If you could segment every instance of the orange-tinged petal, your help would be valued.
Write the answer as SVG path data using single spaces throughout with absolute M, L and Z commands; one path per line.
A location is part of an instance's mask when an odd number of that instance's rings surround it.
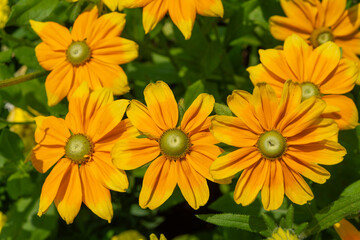
M 181 191 L 184 197 L 188 203 L 193 209 L 197 209 L 201 206 L 205 205 L 209 198 L 209 190 L 206 179 L 194 170 L 189 164 L 186 160 L 181 161 L 176 161 L 176 165 L 178 176 L 178 184 Z
M 276 119 L 276 115 L 279 101 L 274 90 L 273 90 L 269 84 L 263 83 L 258 83 L 255 87 L 253 93 L 253 99 L 252 103 L 256 113 L 256 116 L 258 120 L 264 129 L 268 131 L 273 129 L 274 124 Z
M 72 163 L 66 174 L 64 176 L 62 180 L 56 196 L 54 202 L 60 215 L 66 222 L 68 224 L 72 223 L 74 219 L 77 215 L 81 207 L 83 194 L 82 193 L 82 189 L 79 172 L 79 168 L 78 164 Z
M 56 164 L 50 173 L 47 177 L 42 187 L 42 189 L 40 197 L 40 201 L 39 205 L 38 216 L 40 216 L 45 213 L 53 201 L 58 192 L 60 185 L 65 174 L 69 171 L 71 171 L 70 167 L 71 163 L 71 161 L 65 158 L 63 158 Z
M 330 174 L 327 170 L 320 166 L 314 163 L 310 163 L 308 162 L 302 161 L 296 157 L 286 154 L 282 156 L 282 157 L 287 166 L 292 170 L 299 173 L 305 177 L 317 183 L 321 183 L 321 184 L 326 182 L 326 180 L 330 178 Z
M 110 103 L 102 107 L 92 115 L 90 121 L 89 126 L 87 132 L 88 136 L 90 136 L 94 144 L 98 142 L 98 141 L 103 142 L 101 138 L 109 133 L 114 130 L 121 121 L 129 103 L 129 100 L 121 99 L 122 100 L 117 100 Z M 118 136 L 120 137 L 119 131 Z
M 212 111 L 214 106 L 215 100 L 213 96 L 205 93 L 203 93 L 198 96 L 184 114 L 181 123 L 181 129 L 190 134 L 191 136 L 193 132 L 198 132 L 198 130 L 205 122 Z
M 336 38 L 348 36 L 357 32 L 359 28 L 360 24 L 360 17 L 359 19 L 360 13 L 360 4 L 358 3 L 350 8 L 344 12 L 342 16 L 339 20 L 338 23 L 333 26 L 332 25 L 332 30 L 333 34 Z
M 113 210 L 112 206 L 111 201 L 110 191 L 100 183 L 94 175 L 89 168 L 88 164 L 82 164 L 80 167 L 80 171 L 82 191 L 82 200 L 90 210 L 101 218 L 108 221 L 110 223 L 113 216 Z
M 334 40 L 336 44 L 342 47 L 344 57 L 345 55 L 346 57 L 346 51 L 348 50 L 358 55 L 360 54 L 360 32 L 356 32 L 356 33 L 350 35 L 342 38 L 337 38 Z M 355 60 L 359 60 L 357 56 L 356 59 L 352 59 Z
M 157 141 L 146 138 L 129 138 L 127 139 L 122 139 L 115 144 L 111 151 L 111 155 L 115 166 L 120 169 L 126 170 L 130 170 L 135 169 L 144 165 L 158 157 L 160 153 L 160 149 L 159 144 Z
M 30 24 L 32 28 L 39 36 L 52 50 L 56 51 L 60 50 L 63 51 L 67 49 L 70 44 L 71 44 L 72 40 L 69 30 L 65 27 L 57 23 L 53 22 L 40 22 L 32 20 L 30 20 Z
M 87 42 L 89 45 L 91 49 L 96 49 L 99 42 L 106 38 L 119 36 L 122 32 L 125 25 L 126 20 L 125 18 L 125 14 L 120 13 L 116 12 L 112 12 L 112 13 L 105 14 L 95 20 L 94 24 L 91 27 L 91 31 L 90 31 L 88 36 L 87 37 Z
M 146 33 L 147 33 L 154 29 L 158 22 L 163 19 L 163 18 L 168 11 L 168 6 L 169 2 L 167 1 L 157 0 L 153 0 L 151 1 L 147 1 L 147 2 L 143 9 L 143 24 L 145 32 Z M 136 5 L 140 5 L 140 3 L 136 3 Z M 141 1 L 145 2 L 146 0 Z M 134 2 L 136 1 L 131 0 Z
M 219 141 L 208 131 L 199 131 L 201 132 L 194 133 L 194 134 L 190 136 L 190 141 L 192 145 L 211 145 L 219 143 Z
M 246 147 L 255 146 L 258 140 L 259 135 L 251 131 L 246 124 L 236 117 L 228 116 L 222 116 L 218 115 L 213 118 L 212 123 L 210 130 L 214 137 L 220 141 L 232 146 L 241 147 Z
M 98 9 L 97 7 L 93 7 L 93 8 L 83 12 L 77 17 L 73 25 L 73 27 L 71 33 L 72 39 L 75 41 L 82 41 L 86 39 L 90 34 L 90 32 L 92 29 L 93 24 L 94 24 L 98 16 Z
M 186 160 L 192 168 L 196 171 L 203 177 L 212 181 L 214 181 L 213 177 L 210 174 L 210 167 L 211 165 L 214 161 L 222 152 L 220 148 L 215 145 L 193 145 L 191 149 L 191 152 L 186 156 Z
M 88 165 L 86 170 L 90 170 L 92 175 L 97 177 L 98 182 L 102 183 L 103 186 L 109 189 L 120 192 L 125 192 L 128 187 L 129 183 L 125 171 L 116 169 L 111 160 L 110 153 L 99 152 L 95 152 L 93 155 L 94 161 Z
M 31 154 L 31 158 L 32 164 L 36 170 L 42 173 L 44 173 L 63 157 L 65 154 L 65 148 L 62 146 L 44 146 L 38 145 L 36 146 L 35 146 Z
M 268 165 L 270 160 L 261 160 L 256 164 L 251 167 L 244 170 L 241 175 L 236 185 L 234 193 L 234 199 L 237 204 L 241 204 L 244 206 L 251 204 L 255 199 L 264 184 L 265 180 L 269 174 L 268 169 L 269 169 Z
M 71 88 L 73 87 L 74 83 L 74 73 L 72 65 L 69 62 L 65 61 L 61 63 L 56 67 L 56 68 L 52 70 L 45 80 L 45 84 L 46 92 L 48 100 L 48 104 L 49 106 L 53 106 L 55 105 L 68 95 Z
M 344 156 L 347 150 L 338 143 L 334 141 L 324 140 L 320 142 L 314 142 L 309 144 L 305 144 L 296 146 L 288 146 L 286 153 L 301 160 L 301 161 L 305 161 L 311 163 L 315 163 L 327 165 L 333 165 L 338 163 L 342 161 Z
M 176 127 L 178 120 L 178 108 L 177 103 L 173 94 L 170 88 L 165 82 L 161 81 L 157 81 L 156 83 L 151 83 L 147 85 L 144 91 L 144 95 L 148 110 L 151 117 L 154 121 L 161 129 L 165 130 L 170 129 Z
M 35 51 L 37 59 L 40 65 L 45 69 L 49 71 L 54 69 L 58 67 L 58 66 L 66 61 L 66 55 L 65 51 L 60 50 L 56 51 L 53 50 L 50 46 L 43 42 L 42 42 L 36 46 Z
M 211 174 L 214 179 L 223 179 L 234 176 L 237 173 L 241 171 L 250 167 L 256 163 L 259 162 L 262 157 L 257 148 L 255 147 L 249 147 L 247 148 L 242 148 L 234 151 L 222 156 L 218 157 L 211 166 L 210 171 Z
M 223 5 L 221 0 L 197 0 L 196 3 L 196 7 L 197 13 L 204 16 L 217 17 L 223 17 L 224 14 L 224 10 Z
M 94 58 L 87 64 L 88 70 L 90 75 L 92 75 L 90 83 L 90 89 L 97 89 L 102 87 L 109 88 L 113 91 L 113 94 L 117 95 L 121 95 L 127 93 L 130 89 L 128 85 L 128 82 L 126 74 L 120 66 L 113 64 L 108 64 Z
M 231 96 L 230 94 L 227 98 L 227 103 L 231 111 L 241 120 L 254 132 L 260 134 L 263 132 L 263 129 L 254 115 L 254 113 L 252 107 L 250 103 L 252 96 L 251 94 L 245 91 L 239 90 L 234 90 Z
M 141 132 L 146 135 L 149 135 L 154 138 L 159 138 L 162 134 L 163 132 L 154 121 L 152 117 L 149 113 L 149 111 L 145 105 L 140 102 L 136 100 L 131 100 L 128 108 L 126 113 L 132 124 Z
M 138 45 L 133 41 L 124 38 L 116 37 L 111 38 L 106 38 L 97 44 L 95 49 L 92 50 L 92 58 L 111 64 L 124 64 L 130 62 L 138 57 Z
M 79 85 L 83 83 L 83 82 L 87 82 L 90 89 L 92 90 L 102 88 L 103 86 L 98 75 L 89 65 L 90 62 L 86 62 L 86 63 L 75 68 L 74 69 L 75 73 L 75 77 L 74 81 L 75 81 L 74 85 Z M 73 94 L 69 94 L 70 96 Z
M 329 105 L 334 106 L 340 109 L 340 111 L 331 113 L 322 114 L 322 117 L 327 118 L 331 118 L 335 120 L 335 121 L 338 125 L 340 130 L 351 129 L 352 129 L 359 125 L 358 112 L 357 108 L 353 100 L 345 96 L 341 95 L 327 95 L 322 97 L 323 100 Z
M 284 177 L 284 181 L 285 193 L 288 198 L 293 202 L 300 205 L 304 204 L 309 201 L 313 199 L 314 196 L 310 188 L 301 175 L 294 171 L 288 168 L 284 161 L 281 161 Z
M 192 0 L 177 0 L 173 1 L 169 1 L 169 14 L 172 20 L 182 33 L 184 35 L 185 39 L 189 39 L 191 36 L 191 34 L 195 20 L 196 16 L 196 1 Z
M 309 39 L 310 35 L 313 30 L 313 29 L 312 25 L 308 24 L 300 24 L 292 19 L 286 17 L 276 16 L 272 16 L 269 20 L 270 27 L 270 31 L 274 38 L 278 39 L 279 40 L 284 40 L 289 36 L 290 36 L 295 33 L 299 36 L 304 39 Z
M 285 0 L 281 0 L 280 2 L 282 8 L 287 16 L 295 22 L 299 23 L 300 22 L 307 25 L 307 26 L 311 26 L 314 25 L 315 21 L 316 15 L 318 11 L 315 5 L 310 2 L 301 0 L 290 0 L 292 1 Z
M 103 0 L 103 2 L 111 11 L 115 11 L 116 10 L 118 6 L 118 2 L 120 1 L 117 0 Z M 122 8 L 118 9 L 121 10 L 122 10 Z
M 359 73 L 359 68 L 356 62 L 348 59 L 340 59 L 340 61 L 335 71 L 333 71 L 323 83 L 319 87 L 319 89 L 322 94 L 344 94 L 351 91 L 353 89 Z
M 343 13 L 345 9 L 346 5 L 346 0 L 323 0 L 321 3 L 321 4 L 325 11 L 325 21 L 324 26 L 329 27 L 335 24 L 339 19 Z
M 355 240 L 360 239 L 360 233 L 350 222 L 345 219 L 342 219 L 341 221 L 333 225 L 336 231 L 342 240 Z
M 323 118 L 319 118 L 314 124 L 303 130 L 300 134 L 290 137 L 287 138 L 287 144 L 288 146 L 293 145 L 299 145 L 318 142 L 323 140 L 326 139 L 334 141 L 337 141 L 338 131 L 339 129 L 336 123 L 331 119 Z
M 134 8 L 143 7 L 150 3 L 150 2 L 154 2 L 154 0 L 121 0 L 123 1 L 119 1 L 119 9 L 121 5 L 122 7 L 126 8 Z
M 282 205 L 284 196 L 284 180 L 282 167 L 280 161 L 276 160 L 275 161 L 269 160 L 265 160 L 271 162 L 268 164 L 269 170 L 268 168 L 268 173 L 261 191 L 262 202 L 265 210 L 276 210 Z
M 313 83 L 318 86 L 322 84 L 326 79 L 337 67 L 339 63 L 341 55 L 340 49 L 335 43 L 331 42 L 327 42 L 314 49 L 314 50 L 306 61 L 305 66 L 306 64 L 306 75 L 305 80 Z
M 178 174 L 176 168 L 176 162 L 167 160 L 164 156 L 160 156 L 150 164 L 144 176 L 143 183 L 140 194 L 139 199 L 139 203 L 140 207 L 154 209 L 158 207 L 164 203 L 172 194 L 177 182 L 178 178 Z
M 54 116 L 45 117 L 39 116 L 41 117 L 36 117 L 35 120 L 37 127 L 35 133 L 35 140 L 38 144 L 52 146 L 65 146 L 67 140 L 70 136 L 70 133 L 63 119 L 54 117 Z

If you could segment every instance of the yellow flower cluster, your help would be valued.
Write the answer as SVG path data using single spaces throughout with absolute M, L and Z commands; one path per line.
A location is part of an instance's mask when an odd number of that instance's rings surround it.
M 307 35 L 287 34 L 282 50 L 272 49 L 260 51 L 261 64 L 248 68 L 254 89 L 252 94 L 242 90 L 234 90 L 227 100 L 227 104 L 234 116 L 211 115 L 215 102 L 214 96 L 204 93 L 199 95 L 180 117 L 176 99 L 170 87 L 163 81 L 148 84 L 143 92 L 146 105 L 137 100 L 114 100 L 113 94 L 118 95 L 128 92 L 129 88 L 126 75 L 119 65 L 132 61 L 138 56 L 138 47 L 135 42 L 119 37 L 125 25 L 125 15 L 115 12 L 100 16 L 96 7 L 84 12 L 76 19 L 71 32 L 66 28 L 54 22 L 30 22 L 33 29 L 43 41 L 36 48 L 36 55 L 41 66 L 50 71 L 45 83 L 49 105 L 54 105 L 67 96 L 69 103 L 69 111 L 64 120 L 53 116 L 36 118 L 35 145 L 32 151 L 32 165 L 43 174 L 53 167 L 42 188 L 38 216 L 43 215 L 54 201 L 60 215 L 68 224 L 73 222 L 83 203 L 97 215 L 110 222 L 113 215 L 110 190 L 124 192 L 129 186 L 126 171 L 149 165 L 144 176 L 138 204 L 143 208 L 157 209 L 170 197 L 177 185 L 190 207 L 197 209 L 206 204 L 210 195 L 207 180 L 223 184 L 229 183 L 236 174 L 241 173 L 234 191 L 234 201 L 245 206 L 251 204 L 260 192 L 264 210 L 274 210 L 281 206 L 285 195 L 295 204 L 304 204 L 313 199 L 314 195 L 303 177 L 323 185 L 330 177 L 330 173 L 320 165 L 333 165 L 342 161 L 346 151 L 338 142 L 338 129 L 350 129 L 358 126 L 358 112 L 352 100 L 343 95 L 353 89 L 359 74 L 358 64 L 349 58 L 342 58 L 339 44 L 327 40 L 317 46 L 304 39 Z M 167 12 L 186 38 L 190 37 L 196 14 L 208 16 L 223 16 L 223 8 L 220 0 L 173 1 L 163 6 L 160 0 L 124 0 L 108 7 L 143 7 L 143 22 L 146 33 L 154 28 Z M 325 1 L 282 0 L 282 6 L 289 16 L 304 4 L 309 8 L 320 9 L 324 15 L 325 26 L 333 31 L 337 39 L 337 28 L 330 28 L 329 24 L 342 24 L 354 10 L 346 10 L 335 18 L 325 16 L 338 6 L 331 6 L 335 1 Z M 273 17 L 271 21 L 273 35 L 285 30 L 287 19 Z M 226 153 L 217 144 L 221 142 L 236 147 L 234 151 Z M 280 230 L 272 239 L 278 239 L 291 233 Z M 358 32 L 354 35 L 348 34 L 346 39 L 359 36 Z
M 0 29 L 4 28 L 5 24 L 7 23 L 10 11 L 10 9 L 8 5 L 8 0 L 0 0 Z

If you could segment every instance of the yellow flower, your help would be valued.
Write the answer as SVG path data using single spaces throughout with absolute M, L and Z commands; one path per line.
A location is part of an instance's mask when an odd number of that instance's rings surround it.
M 350 222 L 345 219 L 342 219 L 341 221 L 333 225 L 336 231 L 342 240 L 359 240 L 360 238 L 360 233 Z
M 280 0 L 281 5 L 285 13 L 286 17 L 274 16 L 270 18 L 270 30 L 275 39 L 284 40 L 289 36 L 294 33 L 307 40 L 312 46 L 316 47 L 328 41 L 333 41 L 342 48 L 345 57 L 357 61 L 359 57 L 355 56 L 360 54 L 360 34 L 359 30 L 360 24 L 360 4 L 355 5 L 349 9 L 345 9 L 346 5 L 346 0 L 322 0 L 324 1 L 316 0 L 309 1 L 303 0 Z
M 152 233 L 150 236 L 150 240 L 163 240 L 167 240 L 163 234 L 160 235 L 160 239 L 159 238 L 158 239 L 156 235 Z
M 182 33 L 186 40 L 190 38 L 193 27 L 196 17 L 197 13 L 204 16 L 223 17 L 224 10 L 221 0 L 175 0 L 166 1 L 160 0 L 118 0 L 119 8 L 134 8 L 143 7 L 143 25 L 146 33 L 147 33 L 154 29 L 158 22 L 163 19 L 166 13 L 169 13 L 170 17 L 172 20 Z
M 125 25 L 125 14 L 115 13 L 106 14 L 98 18 L 98 10 L 95 6 L 92 10 L 82 13 L 76 20 L 71 32 L 66 28 L 54 22 L 37 22 L 30 19 L 30 23 L 33 29 L 40 37 L 44 41 L 35 48 L 37 59 L 42 67 L 51 72 L 47 78 L 45 84 L 48 100 L 48 104 L 51 106 L 56 104 L 66 96 L 71 96 L 72 94 L 82 82 L 86 81 L 92 90 L 101 88 L 102 87 L 111 88 L 114 94 L 119 95 L 128 92 L 129 88 L 126 75 L 123 70 L 118 64 L 123 64 L 133 60 L 138 56 L 138 47 L 135 42 L 119 37 Z
M 277 228 L 273 233 L 271 237 L 267 238 L 267 240 L 299 240 L 299 239 L 292 231 L 288 229 L 284 230 L 281 228 Z
M 84 83 L 75 91 L 69 102 L 69 111 L 65 119 L 53 117 L 36 117 L 37 128 L 35 134 L 36 145 L 33 150 L 32 159 L 32 164 L 39 172 L 44 173 L 54 166 L 44 183 L 41 194 L 38 215 L 40 216 L 46 212 L 53 200 L 60 215 L 68 224 L 72 223 L 80 209 L 82 202 L 92 211 L 101 218 L 111 221 L 113 214 L 109 189 L 122 192 L 129 186 L 125 171 L 116 169 L 111 160 L 110 151 L 116 141 L 124 137 L 131 137 L 131 131 L 124 131 L 130 127 L 128 120 L 121 121 L 129 100 L 121 100 L 113 101 L 113 95 L 110 89 L 99 89 L 89 94 L 88 84 Z
M 2 230 L 2 229 L 5 224 L 7 220 L 7 216 L 2 212 L 0 210 L 0 234 Z
M 315 95 L 319 96 L 327 103 L 327 107 L 324 112 L 323 117 L 331 118 L 335 120 L 341 129 L 350 129 L 355 128 L 358 124 L 358 111 L 352 99 L 340 94 L 345 94 L 353 89 L 359 73 L 359 68 L 355 62 L 347 59 L 340 59 L 340 50 L 338 46 L 332 42 L 326 43 L 314 49 L 310 46 L 301 38 L 294 34 L 286 39 L 283 50 L 268 49 L 259 51 L 261 64 L 251 67 L 247 69 L 250 74 L 250 78 L 254 85 L 259 82 L 266 82 L 272 86 L 278 96 L 281 96 L 283 85 L 286 80 L 290 79 L 301 84 L 304 99 Z
M 231 110 L 236 116 L 215 116 L 212 121 L 210 129 L 216 138 L 220 141 L 239 148 L 231 153 L 218 157 L 212 165 L 210 171 L 214 179 L 221 179 L 233 176 L 242 171 L 234 192 L 234 199 L 237 204 L 248 205 L 254 201 L 260 190 L 263 205 L 266 210 L 274 210 L 279 208 L 283 202 L 284 194 L 293 202 L 297 204 L 304 204 L 313 198 L 313 193 L 301 175 L 317 183 L 325 183 L 330 176 L 329 172 L 318 164 L 332 165 L 341 162 L 347 151 L 337 142 L 338 126 L 332 119 L 319 118 L 326 106 L 326 102 L 314 96 L 302 102 L 301 86 L 288 80 L 284 85 L 283 94 L 279 100 L 275 92 L 267 83 L 260 83 L 255 86 L 253 94 L 240 90 L 235 90 L 228 98 L 227 103 Z
M 117 235 L 112 237 L 111 240 L 145 240 L 146 238 L 141 234 L 138 231 L 134 230 L 126 230 L 128 231 L 121 232 L 121 233 Z
M 174 188 L 178 185 L 184 197 L 192 208 L 197 209 L 208 201 L 209 191 L 206 179 L 213 180 L 209 172 L 210 166 L 216 157 L 221 153 L 221 149 L 214 144 L 219 142 L 209 132 L 210 119 L 208 116 L 212 111 L 215 102 L 213 96 L 206 94 L 199 95 L 185 113 L 182 120 L 179 124 L 178 107 L 172 91 L 166 83 L 159 81 L 154 84 L 150 83 L 144 91 L 146 106 L 136 100 L 132 100 L 127 111 L 127 115 L 131 123 L 142 133 L 143 137 L 123 139 L 116 143 L 111 153 L 114 163 L 119 169 L 132 170 L 151 162 L 145 173 L 139 199 L 139 205 L 143 208 L 155 209 L 164 203 L 172 194 Z
M 8 20 L 9 15 L 10 11 L 10 7 L 8 5 L 8 0 L 0 0 L 0 29 L 4 28 Z

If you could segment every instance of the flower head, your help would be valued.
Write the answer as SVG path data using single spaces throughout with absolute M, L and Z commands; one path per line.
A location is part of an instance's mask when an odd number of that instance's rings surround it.
M 350 222 L 345 219 L 342 219 L 341 221 L 333 225 L 336 231 L 342 240 L 355 240 L 360 239 L 360 233 Z
M 162 20 L 166 13 L 169 13 L 170 17 L 172 20 L 182 33 L 186 40 L 190 38 L 193 27 L 196 17 L 197 13 L 204 16 L 222 17 L 224 12 L 223 6 L 221 0 L 173 0 L 169 1 L 157 0 L 119 0 L 119 8 L 132 8 L 143 7 L 143 25 L 146 33 L 147 33 L 154 29 L 158 22 Z
M 0 0 L 0 29 L 4 28 L 4 27 L 6 24 L 8 20 L 10 11 L 10 7 L 8 5 L 8 0 Z
M 352 91 L 359 73 L 359 69 L 355 62 L 347 59 L 340 59 L 340 50 L 338 46 L 331 42 L 326 43 L 314 49 L 310 46 L 301 38 L 294 34 L 286 39 L 283 50 L 270 49 L 259 51 L 261 64 L 251 67 L 247 69 L 250 74 L 250 78 L 253 83 L 266 82 L 272 86 L 278 96 L 281 96 L 283 86 L 286 80 L 291 79 L 292 81 L 300 83 L 302 90 L 302 98 L 305 99 L 315 95 L 320 97 L 328 104 L 322 116 L 334 119 L 338 124 L 340 129 L 348 129 L 355 128 L 358 124 L 358 112 L 353 100 L 343 95 L 340 95 Z
M 286 17 L 274 16 L 270 18 L 270 30 L 272 34 L 276 39 L 283 40 L 294 33 L 307 40 L 312 46 L 316 47 L 328 41 L 332 41 L 342 48 L 345 57 L 357 61 L 359 57 L 355 56 L 360 54 L 360 34 L 359 30 L 360 24 L 360 4 L 355 5 L 349 9 L 345 9 L 346 5 L 346 0 L 337 0 L 333 1 L 327 0 L 319 1 L 321 0 L 281 0 L 280 3 L 285 13 Z
M 37 58 L 41 66 L 45 69 L 51 72 L 46 79 L 45 86 L 48 99 L 48 104 L 51 106 L 56 104 L 67 96 L 71 96 L 80 84 L 85 81 L 92 90 L 104 87 L 111 88 L 114 94 L 119 95 L 123 94 L 129 91 L 127 77 L 123 70 L 119 65 L 129 62 L 136 58 L 138 54 L 136 43 L 132 41 L 119 37 L 125 25 L 125 14 L 115 13 L 106 14 L 98 18 L 98 10 L 95 6 L 93 9 L 83 12 L 75 21 L 71 32 L 66 28 L 54 22 L 40 22 L 29 20 L 33 29 L 40 37 L 43 41 L 35 49 Z
M 209 132 L 210 120 L 208 116 L 212 111 L 215 102 L 213 96 L 206 94 L 199 95 L 185 113 L 179 125 L 178 106 L 171 90 L 166 83 L 159 81 L 154 84 L 150 83 L 144 91 L 146 106 L 136 100 L 132 100 L 127 111 L 127 115 L 132 124 L 139 130 L 143 136 L 123 139 L 116 143 L 111 153 L 114 163 L 119 169 L 132 170 L 151 162 L 145 174 L 139 199 L 139 203 L 142 208 L 148 207 L 152 209 L 159 207 L 172 195 L 174 188 L 178 185 L 184 197 L 192 208 L 197 209 L 205 204 L 209 197 L 209 191 L 206 179 L 213 180 L 209 172 L 210 166 L 216 157 L 221 153 L 221 149 L 214 144 L 218 142 Z
M 257 84 L 252 95 L 244 91 L 236 90 L 228 98 L 227 104 L 236 117 L 228 116 L 215 116 L 212 121 L 210 130 L 219 141 L 240 148 L 232 152 L 217 158 L 212 165 L 210 171 L 214 179 L 222 179 L 230 177 L 242 171 L 234 192 L 234 199 L 237 204 L 248 205 L 254 201 L 260 190 L 263 205 L 266 210 L 274 210 L 280 207 L 285 193 L 291 201 L 297 204 L 303 204 L 313 198 L 313 193 L 301 175 L 317 183 L 324 183 L 330 177 L 330 173 L 318 164 L 332 165 L 341 162 L 347 151 L 337 142 L 338 126 L 332 119 L 319 118 L 326 106 L 324 101 L 314 96 L 302 102 L 301 86 L 288 80 L 284 85 L 283 94 L 279 100 L 273 89 L 266 83 Z
M 273 232 L 271 237 L 267 238 L 267 240 L 299 240 L 298 236 L 297 236 L 293 233 L 294 232 L 288 229 L 285 229 L 285 230 L 279 227 Z
M 124 171 L 116 169 L 111 160 L 110 151 L 116 141 L 124 137 L 130 137 L 132 132 L 128 129 L 132 127 L 127 120 L 121 120 L 128 104 L 128 100 L 121 100 L 113 101 L 113 95 L 110 89 L 98 89 L 90 94 L 86 83 L 82 83 L 69 100 L 69 112 L 64 119 L 53 117 L 36 117 L 37 128 L 35 134 L 35 140 L 38 144 L 33 148 L 32 161 L 33 165 L 39 172 L 44 173 L 54 166 L 44 183 L 40 197 L 39 216 L 46 212 L 50 204 L 54 201 L 60 215 L 68 224 L 72 222 L 78 213 L 83 202 L 98 216 L 110 222 L 113 214 L 109 189 L 121 192 L 128 188 L 128 180 Z

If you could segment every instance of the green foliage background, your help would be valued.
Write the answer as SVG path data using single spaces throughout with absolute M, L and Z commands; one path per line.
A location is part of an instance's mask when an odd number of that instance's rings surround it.
M 334 166 L 325 166 L 331 173 L 331 178 L 323 185 L 309 183 L 315 195 L 314 200 L 302 206 L 290 206 L 290 201 L 285 198 L 282 207 L 275 211 L 267 212 L 263 210 L 259 197 L 250 206 L 244 207 L 235 204 L 232 195 L 237 178 L 229 185 L 217 185 L 209 182 L 211 196 L 207 205 L 196 211 L 189 207 L 178 189 L 164 205 L 155 210 L 141 209 L 138 205 L 138 197 L 145 168 L 127 172 L 131 186 L 126 193 L 112 192 L 114 215 L 113 221 L 109 224 L 95 215 L 83 205 L 79 214 L 72 225 L 67 225 L 59 217 L 54 205 L 40 218 L 36 215 L 38 207 L 41 188 L 47 174 L 39 174 L 26 159 L 30 149 L 25 149 L 23 141 L 18 135 L 8 130 L 13 124 L 6 121 L 9 112 L 8 103 L 31 113 L 28 109 L 33 109 L 45 116 L 52 115 L 63 118 L 67 112 L 67 104 L 66 100 L 53 107 L 48 108 L 44 85 L 45 76 L 31 81 L 0 89 L 0 210 L 7 215 L 7 222 L 0 234 L 0 239 L 107 239 L 126 230 L 135 229 L 144 235 L 164 233 L 168 239 L 184 240 L 209 239 L 262 239 L 270 234 L 275 226 L 293 227 L 310 239 L 339 239 L 331 225 L 348 216 L 359 229 L 360 193 L 360 128 L 340 132 L 339 141 L 349 151 L 343 162 Z M 191 39 L 187 41 L 167 16 L 150 34 L 145 35 L 143 30 L 141 9 L 125 9 L 127 23 L 122 37 L 134 40 L 139 44 L 139 59 L 123 66 L 128 76 L 131 89 L 123 98 L 143 100 L 143 89 L 150 82 L 162 80 L 169 84 L 178 100 L 184 99 L 184 105 L 186 109 L 200 92 L 212 93 L 217 102 L 214 113 L 221 114 L 232 114 L 221 104 L 226 104 L 226 97 L 235 89 L 243 89 L 251 92 L 253 88 L 245 68 L 259 63 L 258 49 L 272 48 L 283 43 L 273 39 L 269 31 L 268 20 L 271 15 L 283 15 L 279 0 L 223 0 L 225 15 L 223 19 L 197 16 Z M 1 44 L 0 61 L 0 81 L 11 77 L 18 72 L 29 73 L 42 70 L 36 59 L 34 49 L 41 39 L 30 28 L 29 19 L 41 21 L 54 21 L 69 27 L 90 2 L 83 0 L 73 4 L 62 0 L 10 0 L 11 12 L 7 25 L 0 33 Z M 360 106 L 359 89 L 358 85 L 349 95 Z M 358 3 L 358 0 L 348 0 L 349 6 Z

